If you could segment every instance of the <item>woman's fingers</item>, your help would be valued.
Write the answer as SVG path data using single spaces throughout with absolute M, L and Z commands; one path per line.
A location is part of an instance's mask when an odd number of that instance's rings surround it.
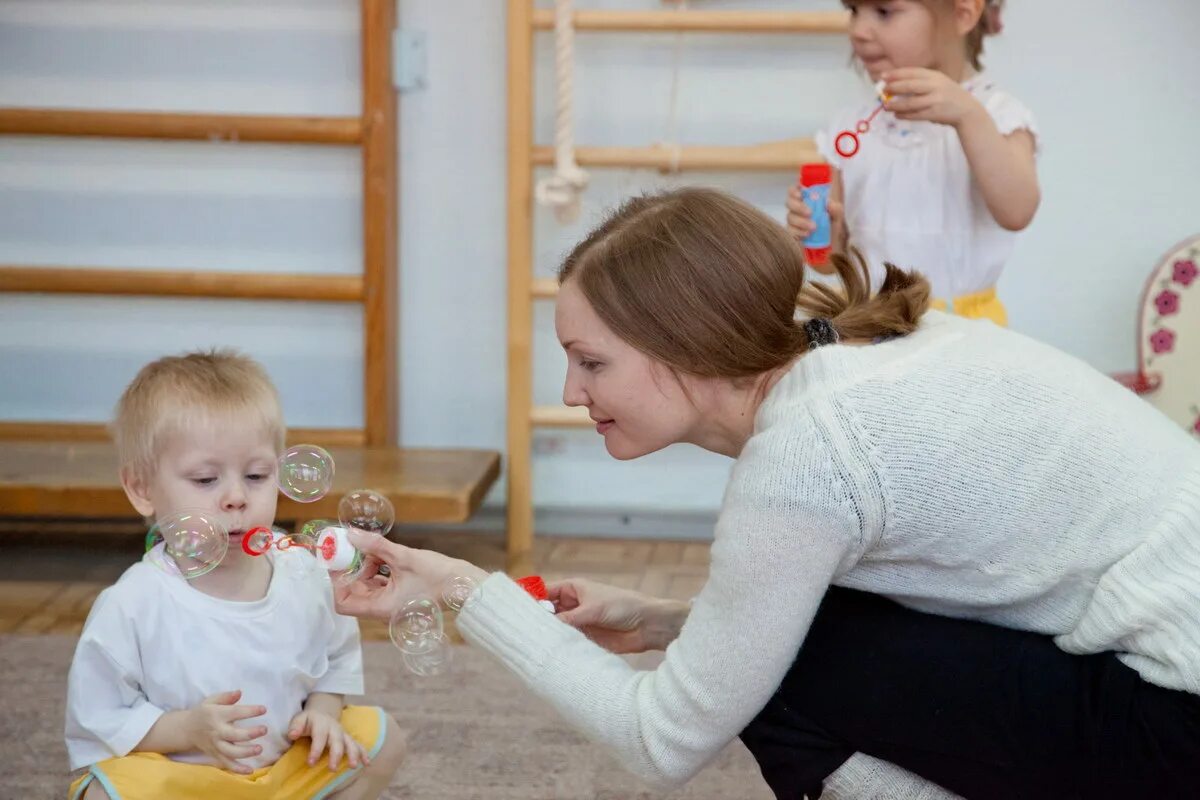
M 562 581 L 557 581 L 547 584 L 547 597 L 555 606 L 557 610 L 562 611 L 576 608 L 580 603 L 579 588 L 574 580 L 569 579 Z
M 351 529 L 348 533 L 348 538 L 351 544 L 361 552 L 375 559 L 376 568 L 379 564 L 386 564 L 394 574 L 395 570 L 407 568 L 411 560 L 413 551 L 408 548 L 393 542 L 378 534 Z
M 386 582 L 382 585 L 374 582 L 357 580 L 335 587 L 335 609 L 338 613 L 346 616 L 363 617 L 389 618 L 393 610 L 386 601 L 388 586 Z

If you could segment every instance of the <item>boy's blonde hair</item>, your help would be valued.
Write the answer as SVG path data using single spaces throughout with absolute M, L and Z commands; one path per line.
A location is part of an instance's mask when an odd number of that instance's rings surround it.
M 201 425 L 235 418 L 258 422 L 274 441 L 277 452 L 282 452 L 286 430 L 277 391 L 264 370 L 257 362 L 229 348 L 160 358 L 143 367 L 121 396 L 110 429 L 116 446 L 120 467 L 133 469 L 137 475 L 147 479 L 152 474 L 165 441 L 171 434 Z

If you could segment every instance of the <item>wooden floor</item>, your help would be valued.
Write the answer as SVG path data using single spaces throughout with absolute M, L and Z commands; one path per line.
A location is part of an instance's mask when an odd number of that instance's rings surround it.
M 138 521 L 80 521 L 46 522 L 0 518 L 0 632 L 78 634 L 96 595 L 120 576 L 124 569 L 142 555 L 144 528 Z M 647 541 L 562 537 L 538 537 L 533 555 L 536 571 L 547 579 L 582 576 L 664 597 L 687 599 L 698 593 L 708 573 L 709 551 L 708 542 Z M 421 530 L 393 536 L 406 545 L 439 550 L 487 569 L 501 569 L 504 562 L 503 535 Z M 362 627 L 364 639 L 387 639 L 386 625 L 367 621 Z

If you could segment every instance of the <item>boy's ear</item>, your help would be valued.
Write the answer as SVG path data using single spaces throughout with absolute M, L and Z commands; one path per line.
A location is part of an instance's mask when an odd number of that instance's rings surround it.
M 126 465 L 120 468 L 121 484 L 129 500 L 137 512 L 144 517 L 151 517 L 155 514 L 153 504 L 149 497 L 149 489 L 148 482 L 130 465 Z

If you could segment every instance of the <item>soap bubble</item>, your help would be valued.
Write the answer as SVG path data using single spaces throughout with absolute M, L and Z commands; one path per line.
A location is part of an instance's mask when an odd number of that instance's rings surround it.
M 394 507 L 387 497 L 373 490 L 359 489 L 351 492 L 344 496 L 339 503 L 338 512 L 339 519 L 343 525 L 365 531 L 386 535 L 392 528 L 395 517 Z
M 418 676 L 427 677 L 441 675 L 449 671 L 451 662 L 451 647 L 446 636 L 442 633 L 429 637 L 426 648 L 418 653 L 402 652 L 402 661 L 409 670 Z
M 278 459 L 278 482 L 281 492 L 291 499 L 301 503 L 313 502 L 325 496 L 332 487 L 334 472 L 334 462 L 332 456 L 324 449 L 315 445 L 301 444 L 288 448 Z
M 389 635 L 393 643 L 404 653 L 418 655 L 434 648 L 438 645 L 438 637 L 444 633 L 442 613 L 436 602 L 429 598 L 422 597 L 408 601 L 391 619 L 389 625 Z
M 478 585 L 473 579 L 461 576 L 450 579 L 442 590 L 442 598 L 447 607 L 457 612 L 477 602 L 480 595 L 480 589 Z
M 183 511 L 163 516 L 158 519 L 146 536 L 146 551 L 151 554 L 150 562 L 169 573 L 192 579 L 210 572 L 224 559 L 229 547 L 229 534 L 222 524 L 198 512 Z M 153 552 L 160 542 L 163 546 L 161 551 Z

